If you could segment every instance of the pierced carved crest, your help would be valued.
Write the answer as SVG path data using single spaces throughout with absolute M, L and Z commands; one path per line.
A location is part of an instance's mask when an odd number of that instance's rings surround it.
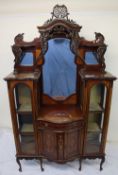
M 52 19 L 53 17 L 58 18 L 68 18 L 69 13 L 68 12 L 67 7 L 64 5 L 55 5 L 53 9 L 52 15 Z

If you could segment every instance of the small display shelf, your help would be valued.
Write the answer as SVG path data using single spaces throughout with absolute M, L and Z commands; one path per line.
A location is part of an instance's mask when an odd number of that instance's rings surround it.
M 104 108 L 98 104 L 90 104 L 89 111 L 90 112 L 104 112 Z
M 33 133 L 34 131 L 33 124 L 23 124 L 20 131 L 22 133 Z
M 29 135 L 31 136 L 23 136 L 25 135 L 21 136 L 21 149 L 23 154 L 35 154 L 35 143 L 34 136 Z
M 20 105 L 17 111 L 19 113 L 25 112 L 28 113 L 26 112 L 31 113 L 32 111 L 32 109 L 31 104 L 24 104 L 26 105 L 23 104 L 21 105 Z
M 96 122 L 89 122 L 88 125 L 88 132 L 97 132 L 97 133 L 101 132 L 101 130 L 99 126 Z
M 100 143 L 98 142 L 95 143 L 94 141 L 94 143 L 89 141 L 87 141 L 86 146 L 86 150 L 85 148 L 86 154 L 91 154 L 98 153 L 100 149 Z

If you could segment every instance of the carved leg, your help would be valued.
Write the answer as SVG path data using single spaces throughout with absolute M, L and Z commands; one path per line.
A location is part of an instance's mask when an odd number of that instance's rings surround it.
M 82 165 L 82 159 L 80 157 L 79 162 L 79 171 L 81 171 Z
M 18 162 L 19 167 L 19 171 L 22 172 L 22 169 L 20 161 L 18 157 L 16 159 L 17 164 Z
M 102 157 L 100 164 L 100 171 L 102 171 L 103 170 L 102 166 L 105 161 L 105 157 Z
M 43 164 L 42 166 L 43 162 L 43 159 L 42 158 L 38 159 L 40 160 L 40 163 L 41 171 L 44 171 Z

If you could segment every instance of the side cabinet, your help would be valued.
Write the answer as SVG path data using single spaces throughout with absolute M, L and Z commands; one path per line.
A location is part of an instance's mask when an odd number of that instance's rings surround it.
M 92 74 L 90 71 L 88 74 L 84 74 L 84 71 L 81 75 L 83 82 L 83 97 L 84 95 L 83 103 L 84 105 L 83 110 L 85 114 L 85 120 L 86 122 L 84 136 L 83 155 L 82 157 L 85 158 L 91 159 L 100 158 L 101 160 L 100 166 L 100 170 L 102 170 L 102 165 L 105 160 L 105 148 L 107 136 L 108 127 L 109 119 L 110 108 L 112 93 L 112 89 L 114 77 L 110 76 L 110 74 L 100 72 L 98 77 L 97 74 L 92 79 Z
M 19 170 L 22 171 L 20 162 L 19 160 L 23 158 L 30 159 L 34 158 L 34 157 L 38 158 L 38 152 L 37 137 L 36 124 L 36 119 L 37 105 L 34 105 L 38 103 L 37 102 L 36 94 L 37 96 L 37 87 L 36 89 L 38 77 L 36 78 L 34 75 L 34 74 L 28 76 L 24 74 L 14 76 L 14 74 L 10 74 L 5 80 L 7 80 L 8 90 L 10 105 L 12 121 L 13 130 L 14 132 L 14 136 L 16 147 L 16 159 L 19 165 Z

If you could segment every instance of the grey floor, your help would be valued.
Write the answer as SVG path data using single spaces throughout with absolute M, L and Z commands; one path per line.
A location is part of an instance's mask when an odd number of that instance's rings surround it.
M 0 129 L 0 175 L 47 175 L 98 175 L 96 174 L 105 175 L 118 175 L 118 143 L 107 143 L 106 152 L 106 160 L 103 166 L 103 171 L 100 172 L 99 169 L 99 165 L 100 161 L 99 159 L 93 160 L 84 160 L 82 166 L 82 172 L 78 171 L 78 160 L 76 160 L 72 162 L 67 163 L 63 165 L 57 164 L 52 162 L 44 161 L 44 167 L 45 171 L 43 172 L 41 172 L 39 164 L 39 162 L 35 160 L 27 160 L 29 161 L 23 160 L 21 162 L 23 171 L 22 173 L 18 171 L 18 166 L 15 160 L 15 151 L 13 135 L 11 130 L 9 129 Z

